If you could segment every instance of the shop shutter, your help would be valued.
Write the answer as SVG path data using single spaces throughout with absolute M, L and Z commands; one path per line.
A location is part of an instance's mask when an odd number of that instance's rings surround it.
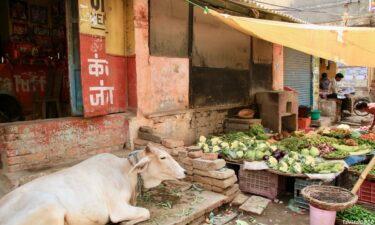
M 294 89 L 298 90 L 299 96 L 298 94 L 299 100 L 299 105 L 304 105 L 309 106 L 311 105 L 312 87 L 312 75 L 311 56 L 301 52 L 285 47 L 284 50 L 284 86 L 288 86 Z

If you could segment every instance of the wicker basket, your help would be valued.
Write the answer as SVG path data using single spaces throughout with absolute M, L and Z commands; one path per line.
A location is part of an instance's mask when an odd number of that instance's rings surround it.
M 353 174 L 356 175 L 360 176 L 362 172 L 359 172 L 350 168 L 349 167 L 348 171 Z M 375 175 L 369 174 L 366 176 L 366 180 L 373 181 L 375 181 Z
M 358 197 L 346 189 L 333 186 L 327 186 L 323 185 L 323 186 L 312 185 L 302 189 L 302 194 L 306 201 L 313 206 L 323 210 L 332 211 L 340 211 L 349 208 L 354 205 L 358 201 Z
M 268 169 L 269 172 L 279 175 L 288 177 L 301 178 L 308 178 L 308 176 L 304 174 L 300 174 L 286 173 L 282 172 L 278 170 L 270 169 Z
M 265 170 L 244 170 L 242 165 L 239 172 L 239 187 L 241 191 L 262 196 L 267 197 L 271 199 L 274 199 L 280 195 L 285 191 L 285 177 L 274 174 L 269 172 Z

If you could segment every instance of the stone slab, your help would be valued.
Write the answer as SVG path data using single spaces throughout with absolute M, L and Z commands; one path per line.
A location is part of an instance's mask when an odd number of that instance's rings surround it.
M 174 204 L 172 208 L 167 210 L 161 208 L 157 205 L 140 205 L 140 207 L 145 207 L 149 209 L 151 214 L 150 220 L 138 224 L 145 225 L 152 225 L 156 224 L 169 225 L 184 225 L 193 222 L 208 213 L 215 209 L 220 207 L 226 199 L 226 196 L 212 192 L 208 191 L 196 192 L 189 191 L 184 194 L 180 201 L 176 204 Z
M 150 141 L 157 143 L 161 143 L 163 138 L 160 136 L 156 134 L 152 134 L 140 131 L 138 133 L 138 138 Z
M 212 186 L 208 184 L 200 183 L 193 183 L 198 187 L 204 189 L 208 191 L 212 191 Z
M 206 219 L 206 217 L 204 216 L 202 216 L 189 223 L 187 224 L 190 225 L 200 225 L 204 224 L 204 223 Z
M 139 129 L 139 131 L 146 133 L 153 134 L 153 129 L 151 127 L 147 126 L 141 126 Z
M 148 143 L 150 143 L 150 141 L 137 138 L 135 138 L 133 142 L 135 144 L 133 145 L 143 146 L 147 146 Z
M 194 160 L 188 157 L 187 157 L 183 159 L 182 162 L 183 164 L 189 166 L 193 166 L 193 162 L 191 161 Z
M 194 177 L 194 181 L 202 183 L 207 184 L 218 187 L 224 189 L 225 189 L 231 186 L 237 182 L 237 178 L 235 175 L 227 179 L 222 180 L 212 179 L 214 178 L 205 177 L 197 175 L 194 174 L 193 179 Z
M 242 193 L 239 193 L 234 199 L 231 203 L 233 204 L 231 205 L 237 206 L 241 205 L 250 198 Z
M 240 210 L 248 212 L 258 214 L 256 215 L 261 215 L 263 212 L 267 207 L 271 201 L 269 199 L 257 196 L 251 196 L 246 202 L 239 207 Z
M 235 174 L 234 170 L 226 168 L 223 168 L 219 170 L 206 171 L 202 170 L 194 169 L 194 174 L 195 174 L 199 175 L 213 178 L 223 180 L 221 179 L 226 179 L 234 175 L 236 175 Z
M 176 147 L 178 148 L 174 148 L 170 149 L 170 153 L 172 156 L 179 157 L 180 152 L 186 152 L 186 149 L 183 147 Z
M 190 151 L 197 151 L 201 150 L 199 146 L 196 146 L 195 145 L 187 147 L 187 150 Z
M 240 193 L 239 189 L 238 191 L 233 194 L 234 195 L 228 196 L 227 197 L 227 198 L 224 202 L 224 204 L 227 204 L 233 201 L 233 199 Z
M 212 160 L 194 159 L 193 161 L 193 165 L 194 169 L 197 169 L 205 171 L 216 170 L 218 170 L 224 167 L 225 167 L 226 163 L 225 160 L 222 159 Z
M 163 139 L 162 142 L 163 145 L 168 148 L 175 148 L 184 146 L 184 141 L 180 140 L 178 140 L 166 138 L 167 139 Z
M 189 152 L 188 153 L 188 157 L 195 159 L 196 158 L 200 158 L 203 154 L 203 152 L 201 151 L 191 151 Z
M 217 186 L 213 186 L 212 191 L 217 192 L 223 194 L 227 196 L 230 196 L 234 194 L 235 192 L 239 191 L 239 185 L 237 184 L 233 184 L 233 185 L 224 189 L 216 187 Z

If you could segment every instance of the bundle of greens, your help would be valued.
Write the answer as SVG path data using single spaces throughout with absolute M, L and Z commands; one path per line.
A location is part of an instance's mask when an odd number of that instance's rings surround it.
M 351 167 L 350 168 L 350 169 L 356 171 L 360 173 L 362 173 L 362 172 L 366 167 L 368 165 L 356 165 Z M 375 175 L 375 168 L 372 168 L 370 172 L 368 173 L 371 175 Z
M 375 224 L 375 213 L 369 211 L 365 209 L 360 206 L 356 205 L 354 205 L 354 206 L 350 208 L 343 211 L 337 213 L 337 218 L 341 220 L 345 223 L 346 222 L 348 222 L 367 225 L 371 225 Z
M 199 140 L 198 145 L 204 152 L 214 152 L 219 153 L 225 157 L 234 160 L 240 160 L 244 159 L 249 161 L 262 160 L 266 158 L 271 155 L 274 150 L 276 150 L 276 146 L 271 145 L 267 141 L 263 140 L 257 140 L 256 137 L 251 137 L 247 135 L 243 132 L 234 132 L 218 137 L 213 136 L 207 137 L 201 136 Z
M 274 157 L 270 157 L 267 162 L 269 167 L 273 169 L 278 170 L 285 173 L 298 174 L 306 173 L 315 174 L 319 174 L 338 173 L 344 169 L 344 165 L 339 162 L 320 162 L 316 161 L 314 157 L 310 155 L 302 155 L 296 152 L 289 152 L 289 154 L 280 160 L 278 161 Z
M 258 140 L 266 140 L 268 139 L 268 135 L 267 137 L 264 127 L 260 124 L 253 124 L 255 125 L 251 125 L 249 130 L 245 133 L 251 137 L 255 137 Z

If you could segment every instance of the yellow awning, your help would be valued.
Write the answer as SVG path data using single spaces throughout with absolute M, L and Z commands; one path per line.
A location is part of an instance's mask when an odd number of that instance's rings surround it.
M 209 13 L 228 25 L 246 34 L 274 43 L 298 50 L 305 53 L 322 58 L 343 63 L 352 66 L 356 66 L 375 67 L 375 28 L 347 27 L 324 26 L 309 24 L 299 24 L 275 21 L 255 19 L 251 18 L 234 16 L 219 13 L 211 9 Z

